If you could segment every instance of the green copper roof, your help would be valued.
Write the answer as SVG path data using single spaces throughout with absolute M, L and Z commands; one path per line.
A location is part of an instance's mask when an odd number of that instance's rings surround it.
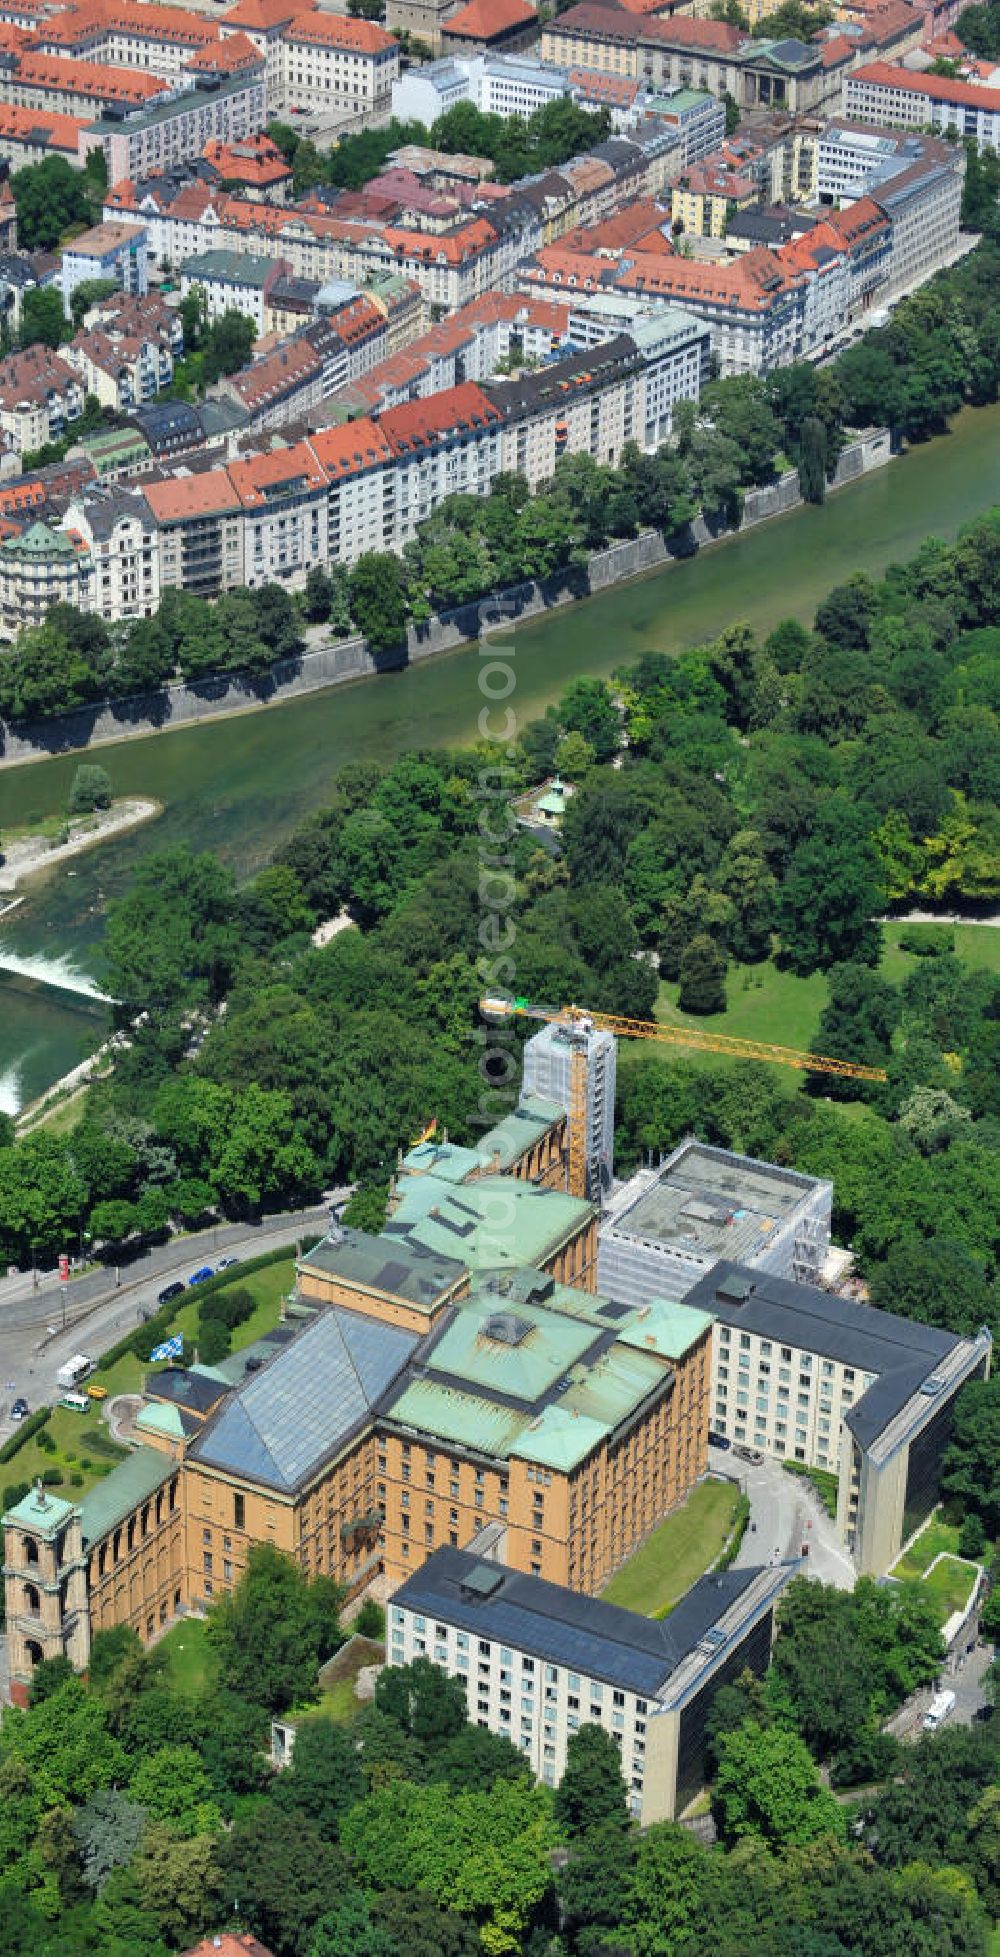
M 567 1112 L 558 1103 L 533 1095 L 525 1095 L 513 1111 L 483 1135 L 477 1146 L 477 1154 L 487 1165 L 491 1164 L 495 1153 L 499 1151 L 501 1170 L 506 1168 L 543 1136 L 548 1129 Z
M 514 1451 L 521 1458 L 568 1473 L 606 1439 L 607 1429 L 602 1423 L 561 1406 L 554 1406 L 546 1409 L 532 1427 L 521 1435 Z
M 596 1342 L 598 1335 L 594 1327 L 539 1306 L 519 1303 L 481 1292 L 460 1307 L 452 1323 L 436 1342 L 429 1363 L 433 1370 L 474 1386 L 487 1388 L 534 1407 Z
M 448 1182 L 459 1184 L 479 1171 L 481 1165 L 478 1154 L 472 1149 L 459 1146 L 450 1142 L 431 1140 L 416 1145 L 404 1158 L 403 1169 L 410 1174 L 422 1174 L 431 1173 Z
M 159 1402 L 155 1402 L 143 1406 L 136 1415 L 133 1425 L 136 1432 L 158 1432 L 172 1438 L 182 1439 L 186 1436 L 179 1407 Z
M 383 1235 L 375 1237 L 343 1225 L 299 1260 L 299 1273 L 315 1272 L 319 1277 L 339 1277 L 344 1281 L 405 1298 L 407 1303 L 430 1313 L 461 1280 L 467 1264 L 459 1243 L 447 1246 L 445 1255 L 438 1254 L 435 1247 Z M 404 1178 L 405 1185 L 423 1186 L 423 1178 Z M 437 1188 L 441 1186 L 436 1179 L 425 1178 Z
M 102 1538 L 177 1471 L 176 1462 L 156 1448 L 141 1447 L 84 1495 L 80 1503 L 84 1544 L 88 1545 Z
M 392 1420 L 481 1454 L 505 1460 L 524 1424 L 524 1412 L 428 1378 L 415 1380 L 393 1405 L 390 1416 Z
M 35 1486 L 32 1491 L 4 1514 L 4 1525 L 13 1525 L 33 1534 L 50 1538 L 61 1530 L 74 1513 L 73 1505 L 53 1495 L 50 1490 Z
M 572 1312 L 571 1301 L 583 1301 L 586 1295 L 553 1285 L 543 1298 L 534 1294 L 547 1280 L 524 1270 L 500 1291 L 481 1290 L 459 1305 L 444 1333 L 423 1353 L 417 1377 L 411 1378 L 387 1411 L 390 1420 L 468 1449 L 472 1454 L 502 1459 L 518 1456 L 568 1472 L 622 1426 L 650 1396 L 669 1387 L 672 1371 L 664 1352 L 639 1349 L 620 1335 L 620 1316 L 637 1317 L 622 1307 L 601 1299 L 591 1298 L 589 1312 Z M 698 1327 L 711 1322 L 694 1311 L 688 1317 Z M 652 1307 L 643 1323 L 652 1323 Z
M 537 1188 L 512 1176 L 496 1175 L 456 1187 L 432 1174 L 404 1177 L 398 1186 L 394 1210 L 380 1240 L 385 1245 L 405 1244 L 462 1260 L 474 1274 L 544 1264 L 588 1219 L 592 1207 L 584 1201 L 549 1189 Z
M 3 549 L 10 554 L 41 559 L 54 556 L 71 557 L 76 555 L 75 545 L 65 532 L 47 526 L 41 522 L 35 522 L 19 536 L 9 540 L 3 545 Z
M 711 1315 L 682 1303 L 655 1299 L 646 1306 L 640 1307 L 618 1331 L 618 1338 L 622 1343 L 654 1352 L 662 1359 L 676 1360 L 684 1356 L 712 1325 L 713 1319 Z

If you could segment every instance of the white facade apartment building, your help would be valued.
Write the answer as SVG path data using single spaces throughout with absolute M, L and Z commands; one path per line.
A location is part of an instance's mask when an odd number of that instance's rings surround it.
M 465 383 L 431 400 L 418 400 L 387 411 L 378 422 L 378 430 L 387 440 L 394 456 L 394 467 L 387 478 L 384 511 L 385 548 L 398 551 L 414 536 L 417 526 L 429 517 L 446 497 L 453 494 L 488 495 L 495 476 L 503 469 L 502 415 L 484 390 L 474 383 Z
M 179 473 L 172 478 L 148 484 L 145 495 L 158 526 L 161 588 L 184 589 L 206 599 L 243 586 L 244 507 L 224 467 L 197 474 Z
M 318 432 L 310 438 L 309 444 L 324 471 L 328 482 L 326 556 L 328 562 L 352 564 L 365 552 L 386 549 L 392 526 L 394 453 L 388 439 L 376 422 L 361 419 Z
M 608 1732 L 618 1748 L 632 1815 L 643 1825 L 676 1817 L 700 1790 L 705 1781 L 704 1718 L 717 1690 L 748 1668 L 761 1677 L 770 1661 L 776 1602 L 797 1566 L 734 1570 L 698 1581 L 665 1620 L 648 1619 L 459 1549 L 441 1548 L 391 1598 L 387 1615 L 387 1662 L 400 1666 L 426 1657 L 464 1685 L 469 1722 L 508 1738 L 527 1758 L 538 1781 L 557 1786 L 565 1770 L 569 1741 L 587 1723 Z
M 160 599 L 159 554 L 156 519 L 140 491 L 117 486 L 90 489 L 71 501 L 63 519 L 63 529 L 83 542 L 87 556 L 82 560 L 80 607 L 112 622 L 153 616 Z
M 303 588 L 309 568 L 325 561 L 327 530 L 327 479 L 308 443 L 301 443 L 229 465 L 227 473 L 244 511 L 244 583 L 251 588 L 279 582 L 293 589 Z
M 643 439 L 642 383 L 634 345 L 629 336 L 621 336 L 590 352 L 570 354 L 551 369 L 525 374 L 516 379 L 487 383 L 485 390 L 503 414 L 503 470 L 523 475 L 533 490 L 550 479 L 561 455 L 585 453 L 604 464 L 616 462 L 626 441 Z
M 194 290 L 203 296 L 207 320 L 213 323 L 229 311 L 236 311 L 253 322 L 258 335 L 263 333 L 267 294 L 271 285 L 290 270 L 287 261 L 224 250 L 215 250 L 185 260 L 181 267 L 181 292 L 185 298 Z
M 654 451 L 672 434 L 674 409 L 680 400 L 698 401 L 711 372 L 711 336 L 706 323 L 679 309 L 667 307 L 632 326 L 628 331 L 642 362 L 642 393 L 644 412 L 638 442 L 648 452 Z
M 877 190 L 875 198 L 891 221 L 891 257 L 889 275 L 889 294 L 898 295 L 912 290 L 930 276 L 953 254 L 959 238 L 965 165 L 965 154 L 959 150 L 946 154 L 941 161 L 921 160 Z
M 97 146 L 105 153 L 109 184 L 146 178 L 174 164 L 200 157 L 208 140 L 217 139 L 229 144 L 255 135 L 267 122 L 268 106 L 265 78 L 260 73 L 224 79 L 214 89 L 188 89 L 120 120 L 108 118 L 96 122 L 80 138 L 81 160 Z
M 843 111 L 846 118 L 876 125 L 919 130 L 931 129 L 937 134 L 975 142 L 979 148 L 1000 152 L 1000 93 L 995 89 L 913 71 L 877 61 L 844 76 Z
M 111 335 L 96 328 L 79 334 L 64 351 L 64 358 L 79 373 L 87 394 L 94 395 L 103 407 L 125 411 L 153 398 L 172 383 L 174 361 L 169 343 L 151 336 Z
M 13 353 L 0 362 L 0 428 L 22 455 L 60 438 L 84 410 L 85 392 L 81 379 L 69 364 L 46 347 L 38 345 Z
M 221 38 L 217 24 L 181 7 L 142 4 L 144 0 L 133 0 L 133 4 L 115 13 L 109 8 L 96 15 L 84 10 L 80 24 L 72 12 L 59 13 L 39 27 L 39 51 L 142 70 L 168 80 L 179 76 L 193 56 Z
M 390 34 L 372 22 L 317 12 L 303 15 L 293 21 L 282 36 L 281 99 L 274 107 L 339 112 L 358 118 L 369 118 L 389 111 L 393 87 L 399 76 L 399 46 Z

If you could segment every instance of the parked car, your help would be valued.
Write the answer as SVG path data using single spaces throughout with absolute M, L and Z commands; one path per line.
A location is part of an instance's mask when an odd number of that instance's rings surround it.
M 738 1458 L 752 1465 L 759 1465 L 763 1463 L 765 1456 L 760 1450 L 743 1445 L 736 1444 L 733 1449 L 734 1455 Z
M 158 1304 L 162 1306 L 172 1301 L 183 1294 L 186 1288 L 185 1284 L 179 1280 L 168 1283 L 158 1294 Z
M 29 1405 L 24 1397 L 19 1397 L 14 1400 L 11 1410 L 11 1417 L 13 1421 L 20 1422 L 29 1415 Z
M 215 1274 L 213 1267 L 209 1265 L 204 1265 L 194 1272 L 187 1281 L 188 1289 L 197 1286 L 211 1279 Z
M 238 1256 L 234 1255 L 229 1255 L 220 1259 L 216 1268 L 218 1272 L 222 1272 L 239 1264 L 240 1260 Z
M 708 1440 L 709 1444 L 723 1450 L 727 1450 L 731 1448 L 732 1444 L 731 1440 L 726 1436 L 718 1432 L 710 1431 L 708 1435 Z

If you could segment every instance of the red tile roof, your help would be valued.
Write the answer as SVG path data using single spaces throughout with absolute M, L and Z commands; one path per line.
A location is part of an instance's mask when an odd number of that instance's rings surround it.
M 228 474 L 243 506 L 252 509 L 267 505 L 267 491 L 299 481 L 305 490 L 314 491 L 323 488 L 325 479 L 307 443 L 301 442 L 290 447 L 229 464 Z
M 118 0 L 83 0 L 81 4 L 69 8 L 44 24 L 39 31 L 45 41 L 57 40 L 69 46 L 99 35 L 106 36 L 116 32 L 134 39 L 140 36 L 169 45 L 190 45 L 207 44 L 220 38 L 218 24 L 179 6 L 155 4 L 155 0 L 136 0 L 133 6 L 120 5 Z
M 388 439 L 379 426 L 366 416 L 357 420 L 323 430 L 309 437 L 309 445 L 322 469 L 331 481 L 343 480 L 371 468 L 391 462 L 393 452 Z
M 583 0 L 551 22 L 548 32 L 578 34 L 612 40 L 651 40 L 680 47 L 694 47 L 720 53 L 731 53 L 747 39 L 744 31 L 726 22 L 678 16 L 668 20 L 655 17 L 635 16 L 618 7 L 603 6 L 596 0 Z
M 387 410 L 379 419 L 379 426 L 396 455 L 429 446 L 459 432 L 469 432 L 489 424 L 502 422 L 503 416 L 477 384 L 466 382 L 428 398 Z
M 603 71 L 571 66 L 569 73 L 570 83 L 589 99 L 597 99 L 623 107 L 630 106 L 639 90 L 641 84 L 635 79 L 613 75 Z
M 261 65 L 265 57 L 243 31 L 225 37 L 200 49 L 186 64 L 186 71 L 190 73 L 206 72 L 224 74 L 231 74 L 250 70 Z
M 856 70 L 850 81 L 874 84 L 925 96 L 934 101 L 998 112 L 1000 108 L 1000 91 L 956 81 L 926 73 L 916 73 L 888 63 L 875 62 Z
M 485 42 L 508 35 L 515 30 L 537 25 L 538 17 L 534 8 L 526 4 L 526 0 L 468 0 L 468 4 L 444 22 L 443 33 L 447 36 Z
M 223 179 L 261 186 L 265 186 L 285 181 L 291 177 L 291 169 L 277 145 L 262 131 L 254 136 L 228 144 L 217 138 L 212 138 L 204 145 L 203 158 L 221 172 Z M 232 36 L 230 46 L 242 40 L 244 36 Z
M 309 10 L 309 0 L 236 0 L 236 4 L 229 8 L 223 16 L 221 23 L 224 28 L 237 27 L 259 32 L 266 32 L 282 26 Z
M 392 37 L 384 29 L 369 21 L 316 12 L 302 14 L 291 23 L 284 37 L 287 42 L 308 45 L 324 45 L 364 54 L 380 54 L 396 45 Z
M 490 223 L 484 219 L 470 220 L 452 233 L 430 234 L 403 228 L 386 227 L 381 233 L 389 247 L 400 259 L 417 259 L 430 265 L 441 260 L 450 265 L 458 265 L 494 244 L 497 235 Z
M 8 104 L 0 104 L 0 138 L 14 142 L 23 142 L 30 139 L 37 144 L 44 133 L 47 148 L 77 153 L 80 134 L 88 125 L 86 120 L 55 112 L 18 107 Z
M 225 468 L 215 468 L 197 474 L 178 476 L 148 484 L 143 491 L 156 519 L 162 523 L 183 519 L 237 511 L 240 507 L 240 500 Z
M 69 94 L 141 104 L 164 93 L 168 85 L 162 78 L 125 68 L 27 52 L 18 59 L 16 80 L 19 85 L 40 87 L 52 91 L 61 90 Z

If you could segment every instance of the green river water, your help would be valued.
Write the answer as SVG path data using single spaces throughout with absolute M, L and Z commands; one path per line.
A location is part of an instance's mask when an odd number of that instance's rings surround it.
M 243 876 L 257 870 L 305 813 L 326 800 L 329 780 L 344 760 L 363 756 L 386 760 L 408 747 L 459 743 L 473 736 L 481 706 L 479 650 L 473 646 L 387 676 L 193 728 L 104 747 L 94 755 L 109 769 L 116 793 L 150 794 L 165 806 L 160 819 L 35 880 L 16 910 L 0 921 L 0 1106 L 24 1105 L 91 1049 L 103 1023 L 99 1006 L 83 992 L 98 972 L 103 909 L 144 853 L 179 840 L 214 850 Z M 856 570 L 878 571 L 913 552 L 928 533 L 949 536 L 1000 497 L 1000 406 L 963 412 L 952 431 L 835 495 L 824 508 L 805 508 L 636 582 L 517 627 L 513 641 L 517 686 L 510 703 L 521 721 L 535 716 L 578 674 L 604 675 L 648 648 L 672 650 L 709 638 L 737 618 L 767 630 L 784 615 L 809 621 L 824 592 Z M 0 771 L 0 828 L 64 807 L 78 755 Z

